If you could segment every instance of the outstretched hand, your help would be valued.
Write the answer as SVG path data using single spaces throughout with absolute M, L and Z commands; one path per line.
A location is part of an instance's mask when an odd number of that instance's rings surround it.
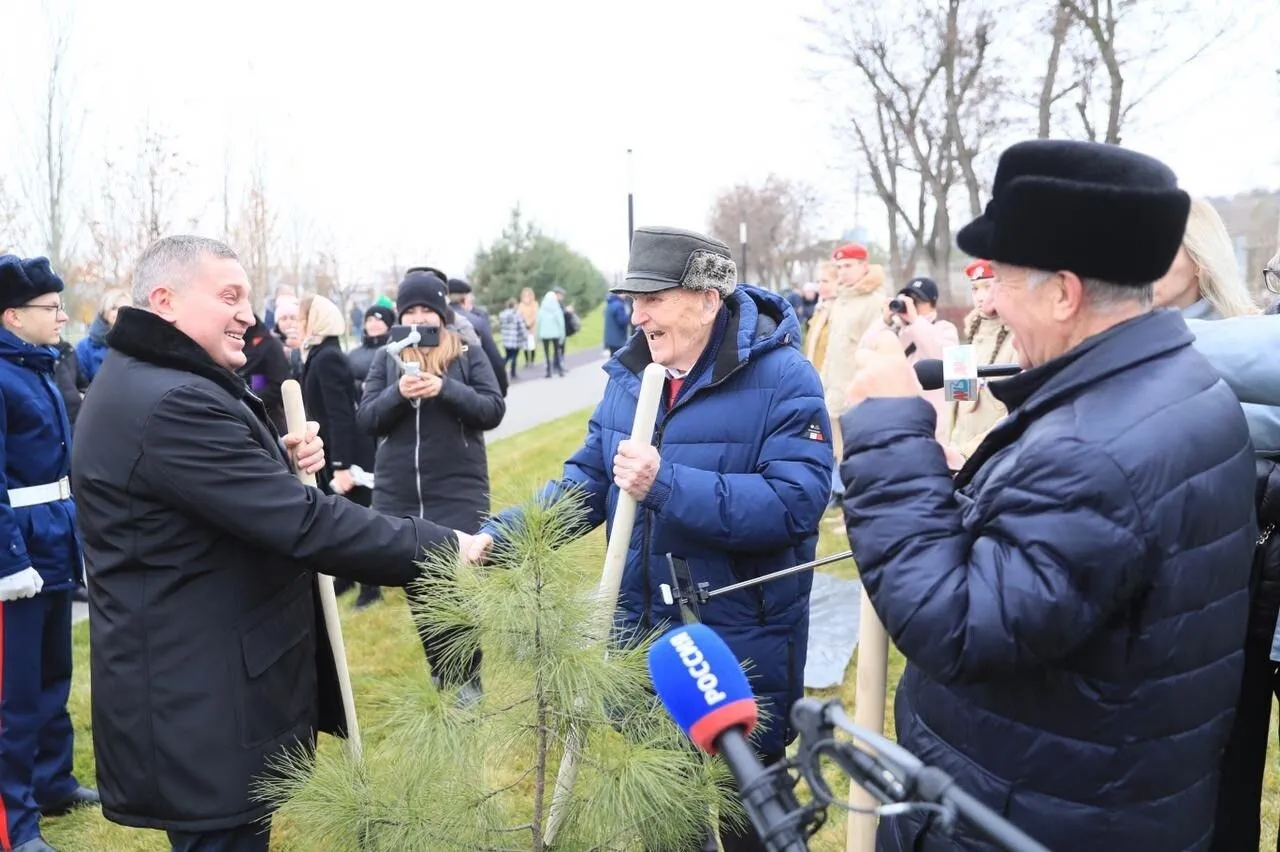
M 489 534 L 483 533 L 472 535 L 458 532 L 459 550 L 464 561 L 468 564 L 480 564 L 488 559 L 491 553 L 494 541 Z

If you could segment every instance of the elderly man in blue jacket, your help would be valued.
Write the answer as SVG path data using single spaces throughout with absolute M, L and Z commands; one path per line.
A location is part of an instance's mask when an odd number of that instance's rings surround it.
M 1241 679 L 1251 557 L 1256 539 L 1254 458 L 1244 415 L 1232 390 L 1192 344 L 1193 336 L 1177 312 L 1151 310 L 1152 288 L 1176 255 L 1190 203 L 1170 169 L 1154 159 L 1107 144 L 1040 140 L 1018 144 L 1002 153 L 987 211 L 957 235 L 961 250 L 996 262 L 992 293 L 998 313 L 1012 327 L 1024 373 L 990 386 L 1010 411 L 953 480 L 933 435 L 934 411 L 919 397 L 913 371 L 890 345 L 869 354 L 849 396 L 855 407 L 843 417 L 846 527 L 869 597 L 909 664 L 899 687 L 895 711 L 899 742 L 1054 850 L 1203 850 L 1211 840 L 1221 755 L 1229 733 Z M 880 850 L 994 849 L 963 828 L 950 839 L 929 831 L 929 817 L 919 814 L 881 822 Z
M 0 522 L 0 632 L 0 851 L 43 852 L 53 849 L 40 837 L 39 816 L 98 802 L 97 792 L 81 787 L 73 774 L 73 728 L 66 708 L 72 673 L 72 591 L 81 580 L 81 553 L 69 483 L 71 429 L 64 404 L 54 379 L 56 347 L 67 318 L 61 299 L 63 283 L 44 258 L 21 259 L 13 255 L 0 255 Z
M 627 275 L 613 290 L 633 296 L 632 322 L 639 330 L 604 368 L 610 377 L 603 398 L 589 422 L 585 443 L 565 464 L 563 478 L 546 486 L 544 500 L 577 486 L 585 494 L 590 529 L 609 520 L 623 490 L 641 505 L 619 592 L 619 620 L 625 631 L 646 631 L 681 622 L 680 610 L 659 597 L 659 586 L 670 581 L 667 553 L 687 560 L 690 581 L 717 588 L 814 558 L 818 525 L 828 498 L 833 454 L 820 381 L 800 350 L 800 326 L 794 311 L 781 296 L 736 283 L 736 268 L 724 243 L 674 228 L 652 227 L 635 230 Z M 739 659 L 751 659 L 754 690 L 770 717 L 756 744 L 765 763 L 778 761 L 794 735 L 789 726 L 788 709 L 802 695 L 807 643 L 811 574 L 802 573 L 746 590 L 718 596 L 700 608 L 701 619 L 723 637 Z M 653 446 L 629 440 L 643 369 L 652 362 L 666 367 L 667 379 Z M 764 849 L 750 829 L 720 835 L 727 851 Z M 501 526 L 516 520 L 510 511 L 482 531 L 469 556 L 480 559 Z

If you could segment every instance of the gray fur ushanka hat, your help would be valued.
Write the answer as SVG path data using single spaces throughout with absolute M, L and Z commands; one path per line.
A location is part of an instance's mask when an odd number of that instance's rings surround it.
M 725 243 L 694 232 L 675 228 L 651 226 L 636 229 L 633 235 L 627 273 L 623 281 L 610 289 L 615 293 L 653 293 L 679 287 L 695 291 L 715 289 L 725 298 L 736 289 L 737 268 Z

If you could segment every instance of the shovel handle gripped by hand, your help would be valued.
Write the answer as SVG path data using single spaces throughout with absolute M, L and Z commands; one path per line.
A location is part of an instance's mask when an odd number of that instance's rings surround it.
M 620 491 L 613 515 L 596 603 L 601 624 L 595 625 L 596 629 L 606 630 L 611 622 L 616 605 L 637 511 L 637 502 L 630 494 Z M 644 369 L 630 439 L 651 446 L 666 373 L 660 365 L 652 363 Z M 576 776 L 578 756 L 581 746 L 578 733 L 572 728 L 568 735 L 556 782 L 544 837 L 545 845 L 551 846 L 562 822 Z
M 855 724 L 878 734 L 884 734 L 886 710 L 888 635 L 863 586 L 860 595 L 860 615 L 855 688 Z M 845 400 L 850 407 L 871 396 L 900 395 L 909 389 L 912 396 L 920 390 L 914 371 L 908 364 L 897 336 L 886 330 L 875 336 L 870 346 L 857 352 L 859 372 Z M 878 818 L 871 814 L 851 812 L 847 823 L 846 852 L 874 852 Z M 851 784 L 848 797 L 849 808 L 872 812 L 880 803 L 858 784 Z
M 340 617 L 332 577 L 318 573 L 317 579 L 324 620 L 335 664 L 346 723 L 348 750 L 353 759 L 359 761 L 362 754 L 362 746 Z M 288 434 L 301 436 L 306 433 L 306 418 L 300 385 L 296 380 L 290 379 L 283 382 L 281 388 Z M 315 475 L 297 469 L 297 478 L 306 485 L 316 486 Z

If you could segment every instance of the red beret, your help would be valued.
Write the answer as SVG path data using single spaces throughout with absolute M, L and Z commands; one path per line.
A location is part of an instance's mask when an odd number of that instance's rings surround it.
M 863 246 L 855 243 L 851 243 L 840 247 L 833 254 L 833 260 L 842 260 L 846 259 L 861 260 L 866 260 L 868 257 L 867 249 Z
M 990 260 L 980 259 L 974 261 L 966 267 L 965 272 L 966 278 L 972 282 L 994 278 L 994 273 Z

